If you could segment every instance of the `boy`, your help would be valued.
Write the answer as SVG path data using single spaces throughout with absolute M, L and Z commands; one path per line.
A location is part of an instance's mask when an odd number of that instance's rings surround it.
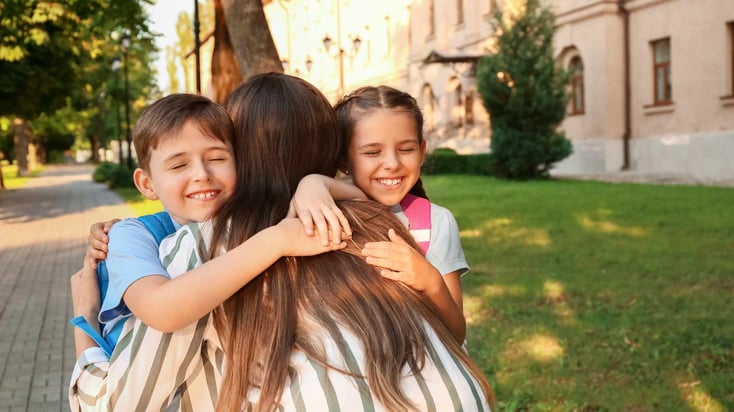
M 75 306 L 75 315 L 83 315 L 94 328 L 98 319 L 109 327 L 133 314 L 145 324 L 163 332 L 173 332 L 208 314 L 237 290 L 283 256 L 316 254 L 346 246 L 343 242 L 324 246 L 317 237 L 307 235 L 298 219 L 288 219 L 256 234 L 238 247 L 175 279 L 169 278 L 159 259 L 158 246 L 152 235 L 138 219 L 125 219 L 110 228 L 107 262 L 110 284 L 100 310 L 92 303 Z M 234 135 L 232 121 L 224 108 L 202 96 L 183 94 L 173 94 L 157 101 L 144 110 L 135 126 L 133 138 L 140 167 L 133 172 L 136 188 L 149 200 L 160 199 L 177 228 L 188 223 L 205 221 L 222 201 L 233 192 L 236 181 L 231 142 Z M 79 331 L 74 332 L 78 338 L 77 356 L 96 343 Z M 84 261 L 88 270 L 95 264 L 89 256 Z

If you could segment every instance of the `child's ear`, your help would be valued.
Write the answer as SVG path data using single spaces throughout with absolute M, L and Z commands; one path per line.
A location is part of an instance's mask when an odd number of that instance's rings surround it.
M 158 197 L 153 186 L 152 180 L 147 172 L 140 168 L 136 168 L 133 174 L 133 177 L 135 185 L 143 196 L 150 200 L 158 200 Z
M 348 162 L 344 162 L 339 165 L 339 171 L 340 171 L 346 175 L 350 175 L 351 173 L 351 166 Z

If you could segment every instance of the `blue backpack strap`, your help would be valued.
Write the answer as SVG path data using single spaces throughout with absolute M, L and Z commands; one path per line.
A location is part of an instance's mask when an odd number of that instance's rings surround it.
M 162 211 L 157 213 L 141 216 L 138 218 L 153 235 L 158 245 L 161 243 L 164 238 L 176 231 L 175 227 L 167 211 Z
M 69 321 L 71 324 L 80 328 L 88 335 L 110 356 L 122 331 L 125 321 L 119 321 L 103 336 L 88 323 L 83 317 L 79 316 Z M 142 216 L 138 218 L 151 233 L 154 237 L 159 246 L 163 239 L 176 231 L 176 229 L 169 215 L 166 211 L 156 213 Z M 106 263 L 103 261 L 98 263 L 97 273 L 101 299 L 105 298 L 109 283 L 109 275 L 106 267 Z
M 91 326 L 83 316 L 78 316 L 70 320 L 70 323 L 74 326 L 78 327 L 81 329 L 96 342 L 99 347 L 103 349 L 107 356 L 111 356 L 113 348 L 105 338 L 103 338 L 97 330 Z

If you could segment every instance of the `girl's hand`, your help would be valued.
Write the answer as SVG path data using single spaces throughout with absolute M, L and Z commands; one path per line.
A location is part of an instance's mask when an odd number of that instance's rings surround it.
M 281 244 L 283 248 L 282 256 L 310 256 L 341 249 L 346 248 L 346 242 L 342 241 L 338 243 L 328 242 L 325 244 L 321 241 L 319 236 L 309 235 L 306 232 L 302 220 L 295 218 L 285 218 L 275 226 L 275 229 L 280 231 Z
M 332 178 L 320 175 L 313 174 L 305 177 L 300 181 L 289 207 L 288 217 L 297 217 L 301 220 L 306 235 L 314 236 L 314 227 L 323 246 L 334 245 L 340 245 L 343 238 L 351 238 L 351 229 L 347 220 L 336 204 L 330 190 Z
M 425 258 L 420 252 L 409 245 L 406 241 L 396 234 L 392 228 L 388 233 L 389 241 L 366 243 L 361 254 L 366 257 L 366 262 L 380 268 L 380 272 L 383 277 L 402 282 L 421 292 L 430 293 L 435 287 L 441 287 L 442 279 L 440 274 Z
M 97 262 L 105 259 L 107 254 L 109 239 L 107 235 L 112 225 L 120 221 L 119 219 L 114 219 L 106 222 L 99 222 L 95 223 L 90 226 L 90 233 L 88 239 L 88 246 L 85 261 L 90 260 L 92 269 L 96 269 Z
M 82 269 L 76 273 L 71 278 L 71 289 L 73 309 L 74 316 L 84 316 L 91 326 L 98 326 L 97 317 L 100 309 L 101 301 L 96 270 L 88 264 L 89 260 L 85 258 L 85 263 Z

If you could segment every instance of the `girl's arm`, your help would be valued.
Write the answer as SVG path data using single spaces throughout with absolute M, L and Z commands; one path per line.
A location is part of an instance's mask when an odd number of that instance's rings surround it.
M 291 201 L 288 216 L 300 218 L 308 235 L 313 235 L 315 226 L 321 241 L 326 246 L 329 242 L 340 243 L 343 235 L 347 238 L 351 238 L 351 229 L 341 210 L 336 205 L 335 200 L 367 199 L 366 195 L 353 184 L 319 174 L 311 174 L 302 178 Z
M 381 268 L 380 274 L 384 277 L 403 282 L 417 290 L 423 292 L 436 306 L 443 322 L 459 343 L 464 341 L 466 334 L 466 323 L 463 313 L 463 305 L 459 272 L 457 271 L 441 276 L 437 269 L 430 264 L 420 252 L 409 245 L 391 229 L 388 234 L 390 242 L 374 242 L 366 243 L 362 251 L 368 263 Z
M 280 258 L 284 256 L 302 256 L 313 255 L 343 248 L 347 243 L 322 245 L 317 236 L 307 236 L 300 221 L 296 219 L 285 219 L 280 223 L 259 232 L 237 247 L 179 276 L 170 279 L 164 276 L 146 276 L 132 283 L 124 293 L 124 301 L 133 314 L 147 325 L 164 332 L 177 330 L 199 319 L 211 311 Z M 175 234 L 179 241 L 178 252 L 189 255 L 201 249 L 201 245 L 187 227 Z
M 86 255 L 84 267 L 73 275 L 70 280 L 71 284 L 72 304 L 73 313 L 74 317 L 83 316 L 90 326 L 99 330 L 98 315 L 100 308 L 100 298 L 97 275 L 95 269 L 90 264 L 95 260 Z M 95 341 L 81 329 L 75 326 L 74 331 L 75 350 L 77 358 L 81 356 L 84 351 L 97 345 Z

